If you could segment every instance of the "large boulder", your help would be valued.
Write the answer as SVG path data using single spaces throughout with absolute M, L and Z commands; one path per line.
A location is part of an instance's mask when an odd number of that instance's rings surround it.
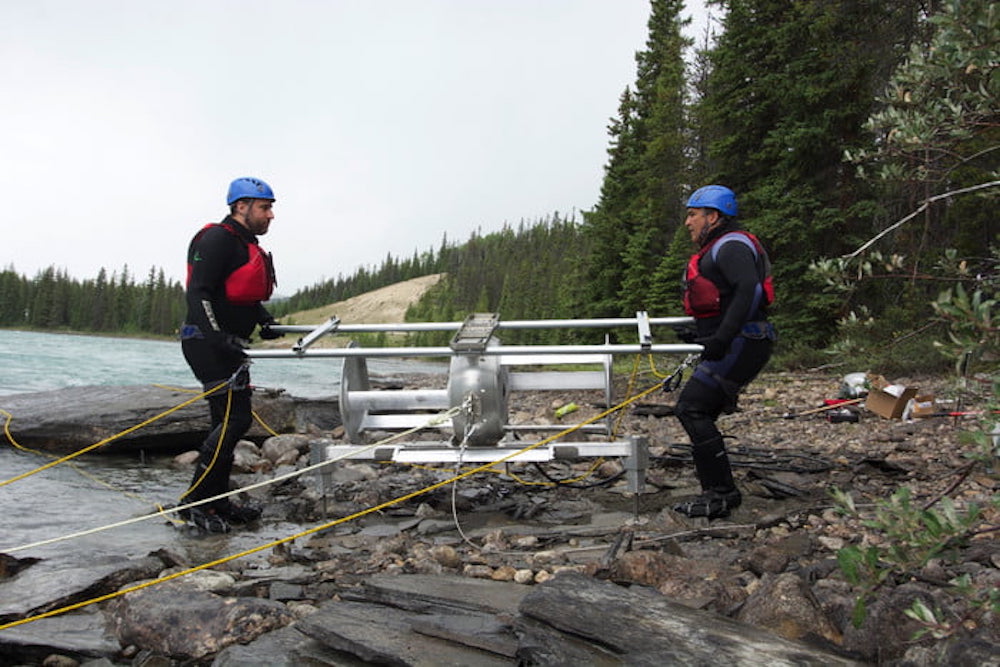
M 129 593 L 116 601 L 111 610 L 112 627 L 116 636 L 123 646 L 133 646 L 159 654 L 184 659 L 199 659 L 216 653 L 230 645 L 247 643 L 265 633 L 285 626 L 295 620 L 294 615 L 282 603 L 254 597 L 224 597 L 181 582 L 170 582 Z
M 131 386 L 86 386 L 0 397 L 0 407 L 13 415 L 8 427 L 12 437 L 22 446 L 60 453 L 70 453 L 106 440 L 95 452 L 100 453 L 118 453 L 142 450 L 160 450 L 174 453 L 199 448 L 209 426 L 208 410 L 204 400 L 198 397 L 200 390 L 175 388 L 153 385 Z M 332 429 L 341 423 L 335 399 L 314 400 L 297 398 L 278 392 L 256 392 L 253 397 L 253 410 L 272 432 L 297 432 Z M 246 437 L 263 441 L 270 433 L 256 419 Z

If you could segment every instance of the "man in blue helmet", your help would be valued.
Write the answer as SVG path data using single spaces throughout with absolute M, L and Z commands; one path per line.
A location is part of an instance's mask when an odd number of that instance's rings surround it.
M 704 346 L 701 361 L 678 397 L 675 413 L 692 442 L 693 457 L 702 492 L 694 498 L 676 505 L 673 509 L 690 517 L 718 518 L 727 516 L 741 504 L 742 497 L 736 486 L 722 435 L 715 424 L 720 414 L 734 412 L 739 393 L 762 369 L 770 357 L 776 335 L 767 318 L 767 311 L 774 298 L 769 259 L 760 242 L 737 224 L 738 204 L 733 190 L 719 185 L 709 185 L 696 190 L 688 200 L 685 226 L 699 249 L 690 259 L 684 278 L 684 307 L 687 314 L 695 317 L 695 331 L 681 337 Z
M 251 392 L 246 349 L 254 329 L 259 325 L 261 339 L 272 339 L 281 335 L 270 328 L 276 322 L 261 302 L 269 299 L 276 284 L 271 255 L 260 248 L 257 237 L 266 233 L 273 218 L 274 193 L 263 180 L 247 177 L 233 180 L 226 194 L 230 212 L 221 222 L 206 225 L 192 238 L 187 255 L 186 319 L 181 331 L 182 351 L 187 362 L 206 391 L 215 390 L 207 396 L 211 421 L 210 433 L 200 448 L 200 455 L 191 485 L 181 498 L 183 505 L 228 493 L 235 446 L 252 425 Z M 228 532 L 231 524 L 249 523 L 260 517 L 260 507 L 239 504 L 224 498 L 181 511 L 181 516 L 207 532 Z

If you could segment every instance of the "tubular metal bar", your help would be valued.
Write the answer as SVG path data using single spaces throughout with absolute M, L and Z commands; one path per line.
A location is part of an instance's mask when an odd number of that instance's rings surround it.
M 525 355 L 549 354 L 556 355 L 589 354 L 632 354 L 651 353 L 674 354 L 695 354 L 703 352 L 703 346 L 696 344 L 668 344 L 652 345 L 647 348 L 639 345 L 613 344 L 605 345 L 546 346 L 542 345 L 516 346 L 502 346 L 491 347 L 475 354 L 482 356 L 492 356 L 515 357 Z M 280 349 L 247 350 L 246 354 L 253 358 L 331 357 L 336 358 L 361 357 L 450 357 L 456 354 L 450 347 L 416 347 L 370 348 L 353 347 L 355 348 L 333 348 L 307 349 L 299 351 Z
M 455 463 L 459 461 L 471 464 L 481 464 L 502 459 L 521 462 L 528 461 L 544 462 L 559 459 L 574 459 L 584 457 L 628 457 L 636 450 L 634 444 L 627 440 L 615 442 L 559 442 L 525 451 L 525 445 L 519 444 L 515 446 L 506 445 L 460 449 L 445 442 L 435 443 L 422 443 L 394 444 L 376 448 L 345 445 L 327 445 L 324 452 L 327 458 L 370 459 L 399 462 L 420 463 Z
M 521 320 L 499 321 L 497 330 L 510 329 L 596 328 L 611 328 L 623 326 L 636 326 L 641 323 L 656 326 L 665 325 L 669 326 L 689 324 L 694 321 L 692 317 L 682 316 L 678 317 L 646 318 L 605 318 L 589 319 Z M 336 333 L 376 332 L 455 331 L 461 328 L 463 322 L 449 322 L 433 323 L 424 322 L 420 323 L 342 324 L 337 325 Z M 317 328 L 313 325 L 275 325 L 271 327 L 274 331 L 284 333 L 309 333 Z

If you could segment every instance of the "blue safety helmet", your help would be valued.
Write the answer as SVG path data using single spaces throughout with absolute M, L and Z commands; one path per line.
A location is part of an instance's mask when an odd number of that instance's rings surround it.
M 260 179 L 249 177 L 236 178 L 230 185 L 227 195 L 227 204 L 231 205 L 238 200 L 246 198 L 259 199 L 274 201 L 275 199 L 273 192 L 270 186 Z
M 691 195 L 687 203 L 687 208 L 712 208 L 718 210 L 725 216 L 734 217 L 738 214 L 738 206 L 735 193 L 729 188 L 718 185 L 709 185 L 698 189 Z

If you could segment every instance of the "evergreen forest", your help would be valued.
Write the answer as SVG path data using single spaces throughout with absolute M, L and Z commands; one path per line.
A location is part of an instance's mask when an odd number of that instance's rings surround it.
M 680 315 L 680 274 L 693 249 L 683 222 L 687 196 L 700 185 L 722 183 L 738 193 L 741 223 L 760 238 L 771 256 L 778 298 L 771 312 L 781 335 L 779 353 L 787 363 L 820 361 L 825 353 L 875 360 L 884 367 L 940 363 L 970 349 L 998 349 L 993 313 L 997 290 L 1000 168 L 1000 3 L 981 0 L 715 0 L 708 3 L 716 19 L 696 41 L 684 36 L 686 12 L 682 0 L 651 0 L 646 43 L 635 55 L 636 77 L 619 97 L 617 115 L 609 120 L 607 162 L 597 205 L 578 216 L 555 212 L 538 220 L 509 224 L 403 258 L 387 256 L 380 264 L 309 287 L 270 307 L 280 317 L 421 275 L 447 274 L 407 315 L 413 320 L 460 320 L 472 312 L 498 312 L 502 319 L 627 317 L 642 309 L 654 316 Z M 29 279 L 9 268 L 0 274 L 0 325 L 170 334 L 183 317 L 182 286 L 167 283 L 155 268 L 141 284 L 126 272 L 79 283 L 53 268 Z M 523 332 L 518 342 L 565 342 L 581 332 Z

